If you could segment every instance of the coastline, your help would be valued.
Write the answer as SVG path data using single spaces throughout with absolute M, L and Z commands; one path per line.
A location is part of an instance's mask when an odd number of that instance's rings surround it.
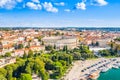
M 120 76 L 119 75 L 120 71 L 120 67 L 119 69 L 112 69 L 114 68 L 111 69 L 104 73 L 100 73 L 100 75 L 98 79 L 96 80 L 120 80 Z M 113 78 L 113 76 L 114 76 L 114 77 Z
M 112 59 L 117 59 L 115 60 L 120 61 L 120 58 L 97 58 L 99 59 L 95 59 L 83 61 L 76 61 L 73 63 L 73 67 L 72 68 L 69 72 L 70 73 L 67 73 L 64 77 L 65 80 L 76 80 L 80 79 L 83 80 L 87 80 L 88 76 L 88 74 L 89 74 L 93 73 L 90 71 L 95 70 L 96 67 L 96 70 L 98 66 L 101 66 L 99 64 L 94 67 L 91 68 L 86 70 L 86 71 L 83 72 L 81 71 L 87 68 L 89 68 L 89 66 L 93 65 L 100 62 L 106 60 L 104 61 L 108 61 Z M 101 63 L 101 65 L 105 64 L 103 63 L 105 62 Z M 112 62 L 111 64 L 113 64 Z

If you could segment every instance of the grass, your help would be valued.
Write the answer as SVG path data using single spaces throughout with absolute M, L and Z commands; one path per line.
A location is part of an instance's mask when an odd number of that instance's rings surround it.
M 92 60 L 99 59 L 95 57 L 93 58 L 88 58 L 85 60 Z
M 116 56 L 107 56 L 104 58 L 116 58 Z

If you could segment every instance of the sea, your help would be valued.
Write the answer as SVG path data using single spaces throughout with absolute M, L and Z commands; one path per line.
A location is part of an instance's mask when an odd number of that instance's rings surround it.
M 108 71 L 104 73 L 100 73 L 100 75 L 98 79 L 96 80 L 120 80 L 120 69 L 112 69 L 108 70 Z

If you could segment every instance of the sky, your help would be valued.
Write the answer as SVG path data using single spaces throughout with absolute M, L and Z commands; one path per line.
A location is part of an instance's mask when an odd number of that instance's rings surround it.
M 0 27 L 120 27 L 120 9 L 119 11 L 120 5 L 120 0 L 0 0 Z

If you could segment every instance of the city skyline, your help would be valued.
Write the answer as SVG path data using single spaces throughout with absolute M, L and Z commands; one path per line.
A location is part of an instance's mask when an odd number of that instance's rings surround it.
M 106 27 L 110 26 L 114 27 L 120 27 L 120 16 L 119 18 L 120 11 L 118 10 L 120 6 L 120 1 L 118 0 L 70 0 L 72 1 L 64 0 L 25 0 L 1 0 L 0 3 L 0 27 L 78 27 L 82 26 L 89 27 L 89 26 L 94 27 Z

